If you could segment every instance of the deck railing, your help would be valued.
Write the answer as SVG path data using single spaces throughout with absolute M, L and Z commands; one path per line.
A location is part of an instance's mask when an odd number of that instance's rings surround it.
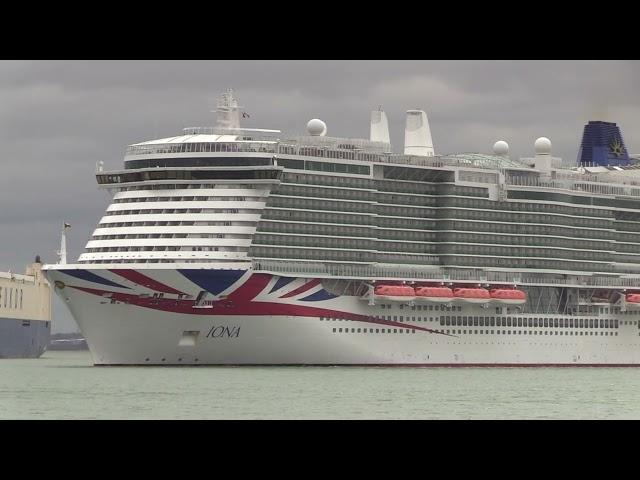
M 640 277 L 596 277 L 584 275 L 567 275 L 565 279 L 543 274 L 536 275 L 524 272 L 511 272 L 445 269 L 439 267 L 387 266 L 332 264 L 305 262 L 282 262 L 267 260 L 253 260 L 253 268 L 258 271 L 281 274 L 316 275 L 322 277 L 370 280 L 382 280 L 431 281 L 481 283 L 500 283 L 522 285 L 572 286 L 583 287 L 640 288 Z
M 504 173 L 506 186 L 529 186 L 577 191 L 603 195 L 616 195 L 640 197 L 640 179 L 625 178 L 603 179 L 597 174 L 581 173 L 569 171 L 553 171 L 553 178 L 539 178 L 537 172 L 524 164 L 518 168 L 503 167 L 497 159 L 494 163 L 490 156 L 484 156 L 482 162 L 475 162 L 472 153 L 470 158 L 460 155 L 450 155 L 423 157 L 374 152 L 355 149 L 336 149 L 320 145 L 304 145 L 282 142 L 253 140 L 255 141 L 217 142 L 130 145 L 126 151 L 126 156 L 207 152 L 218 153 L 268 153 L 276 155 L 290 155 L 299 157 L 322 158 L 337 160 L 349 160 L 403 166 L 414 166 L 440 168 L 451 167 L 481 169 Z M 510 175 L 513 170 L 523 170 L 524 175 Z

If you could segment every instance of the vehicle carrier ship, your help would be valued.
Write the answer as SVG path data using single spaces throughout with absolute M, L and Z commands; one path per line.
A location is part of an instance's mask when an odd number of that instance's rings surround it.
M 97 365 L 385 365 L 428 366 L 640 366 L 640 171 L 632 164 L 617 124 L 593 121 L 586 125 L 577 161 L 567 163 L 551 155 L 551 142 L 543 136 L 535 141 L 533 158 L 511 159 L 507 142 L 496 141 L 492 153 L 436 154 L 425 111 L 407 110 L 404 153 L 391 152 L 387 115 L 381 110 L 372 111 L 369 139 L 331 137 L 323 121 L 311 119 L 304 135 L 286 135 L 277 130 L 241 128 L 242 111 L 230 90 L 219 97 L 217 127 L 185 128 L 181 135 L 133 144 L 127 148 L 122 169 L 106 172 L 100 163 L 96 173 L 98 184 L 114 196 L 77 262 L 44 266 L 45 273 L 79 325 Z
M 27 266 L 25 274 L 17 274 L 10 272 L 0 272 L 0 358 L 36 358 L 42 355 L 47 348 L 49 342 L 51 326 L 51 289 L 42 272 L 42 265 L 38 257 L 35 263 Z

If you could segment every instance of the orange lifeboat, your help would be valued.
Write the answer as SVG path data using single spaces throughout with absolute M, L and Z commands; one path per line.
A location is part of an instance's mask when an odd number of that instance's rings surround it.
M 454 297 L 459 300 L 471 303 L 485 303 L 491 300 L 491 297 L 489 291 L 483 288 L 454 288 L 453 291 Z
M 516 289 L 503 289 L 497 288 L 490 290 L 490 297 L 495 301 L 500 303 L 511 304 L 522 304 L 526 303 L 526 294 L 524 291 Z
M 636 293 L 626 294 L 626 302 L 629 303 L 640 303 L 640 294 Z
M 443 303 L 451 301 L 454 297 L 453 291 L 449 287 L 426 286 L 420 286 L 415 288 L 416 301 L 435 302 Z
M 403 301 L 403 302 L 415 300 L 416 295 L 414 290 L 412 287 L 404 285 L 388 285 L 382 284 L 376 286 L 374 290 L 375 295 L 384 299 L 395 301 Z

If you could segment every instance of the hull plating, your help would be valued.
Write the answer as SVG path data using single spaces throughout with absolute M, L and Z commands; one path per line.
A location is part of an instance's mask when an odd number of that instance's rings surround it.
M 640 345 L 637 326 L 623 324 L 615 330 L 580 331 L 569 337 L 569 330 L 545 328 L 526 329 L 506 328 L 441 328 L 439 314 L 413 312 L 408 305 L 371 305 L 354 296 L 338 296 L 325 290 L 320 280 L 280 277 L 243 270 L 52 270 L 47 275 L 76 320 L 90 348 L 95 364 L 104 365 L 126 364 L 303 365 L 526 366 L 553 366 L 640 365 Z M 489 314 L 490 309 L 467 303 L 457 315 Z
M 0 318 L 0 358 L 37 358 L 41 356 L 46 349 L 49 342 L 50 334 L 50 322 L 46 321 L 14 319 L 10 318 Z

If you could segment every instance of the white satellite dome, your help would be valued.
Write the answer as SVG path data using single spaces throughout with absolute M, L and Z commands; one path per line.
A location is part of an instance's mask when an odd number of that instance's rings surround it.
M 315 136 L 322 136 L 326 135 L 327 129 L 326 123 L 319 119 L 315 118 L 310 120 L 307 124 L 307 130 L 310 135 Z
M 552 146 L 551 142 L 548 138 L 544 137 L 541 137 L 536 140 L 534 145 L 535 153 L 538 154 L 550 154 Z
M 507 142 L 501 140 L 496 142 L 493 146 L 493 150 L 494 154 L 499 155 L 507 155 L 509 151 L 509 146 Z

